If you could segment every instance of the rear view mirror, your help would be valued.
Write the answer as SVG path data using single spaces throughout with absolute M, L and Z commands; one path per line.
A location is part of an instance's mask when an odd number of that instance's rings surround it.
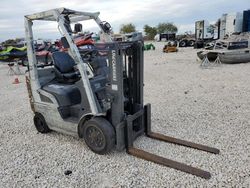
M 70 47 L 68 42 L 66 38 L 67 37 L 62 37 L 61 40 L 62 44 L 64 48 L 69 48 Z
M 74 26 L 74 31 L 75 33 L 82 32 L 82 24 L 78 23 L 77 22 Z
M 108 22 L 104 21 L 100 23 L 100 25 L 105 33 L 110 33 L 111 31 L 111 26 Z

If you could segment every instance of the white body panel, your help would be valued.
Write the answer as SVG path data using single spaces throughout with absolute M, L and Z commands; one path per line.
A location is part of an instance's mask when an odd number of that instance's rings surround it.
M 45 120 L 47 123 L 48 127 L 52 130 L 59 132 L 77 137 L 78 137 L 78 123 L 67 121 L 66 121 L 63 119 L 62 118 L 58 112 L 57 106 L 55 105 L 41 102 L 42 103 L 34 103 L 35 111 L 40 113 L 44 116 Z
M 221 21 L 220 30 L 220 39 L 223 39 L 226 35 L 230 36 L 233 33 L 238 32 L 242 32 L 243 17 L 243 13 L 237 12 L 238 13 L 223 14 L 220 20 Z

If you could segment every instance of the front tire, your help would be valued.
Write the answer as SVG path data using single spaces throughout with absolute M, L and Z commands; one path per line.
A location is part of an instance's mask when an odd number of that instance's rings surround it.
M 101 117 L 95 117 L 91 119 L 84 123 L 82 131 L 83 131 L 83 137 L 88 147 L 95 153 L 102 155 L 107 153 L 113 149 L 115 144 L 115 132 L 111 124 L 105 119 Z

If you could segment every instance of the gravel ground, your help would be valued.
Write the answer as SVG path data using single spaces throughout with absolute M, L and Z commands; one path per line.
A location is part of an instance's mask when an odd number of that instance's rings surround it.
M 16 85 L 12 84 L 13 76 L 7 76 L 8 67 L 0 64 L 0 171 L 0 187 L 141 187 L 250 187 L 250 96 L 250 64 L 225 65 L 209 69 L 201 69 L 196 61 L 196 50 L 190 48 L 180 49 L 178 53 L 162 54 L 163 43 L 156 43 L 156 51 L 145 51 L 145 101 L 152 103 L 152 122 L 153 130 L 169 135 L 219 148 L 221 152 L 218 156 L 200 151 L 157 141 L 143 137 L 137 139 L 135 145 L 148 151 L 197 167 L 210 171 L 213 177 L 208 181 L 201 178 L 139 159 L 128 155 L 124 152 L 114 151 L 108 155 L 102 156 L 95 154 L 89 150 L 83 140 L 54 132 L 44 135 L 37 133 L 33 124 L 33 115 L 30 109 L 25 83 L 24 76 L 19 77 L 21 84 Z M 73 173 L 67 176 L 63 173 L 70 169 Z

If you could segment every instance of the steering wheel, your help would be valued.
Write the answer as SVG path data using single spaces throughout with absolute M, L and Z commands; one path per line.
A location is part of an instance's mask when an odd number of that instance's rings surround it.
M 95 49 L 83 49 L 85 50 L 80 50 L 81 57 L 85 60 L 89 61 L 90 60 L 94 57 L 98 55 L 98 51 Z

